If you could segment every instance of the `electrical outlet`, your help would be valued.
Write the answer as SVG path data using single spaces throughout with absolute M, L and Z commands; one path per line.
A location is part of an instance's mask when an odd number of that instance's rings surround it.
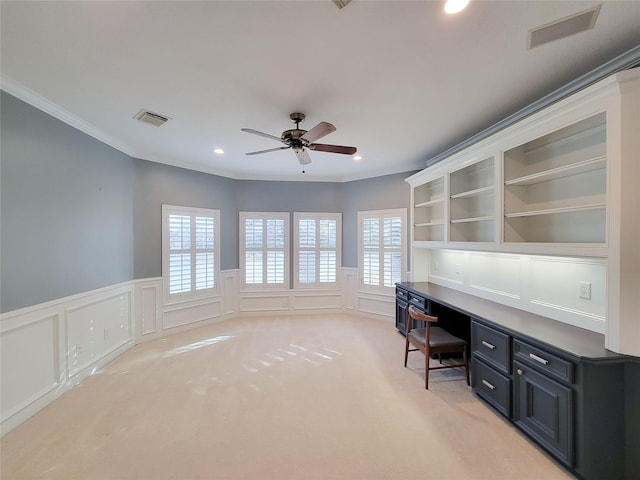
M 581 281 L 580 283 L 579 281 L 579 298 L 589 300 L 591 299 L 591 283 L 589 282 L 585 282 Z

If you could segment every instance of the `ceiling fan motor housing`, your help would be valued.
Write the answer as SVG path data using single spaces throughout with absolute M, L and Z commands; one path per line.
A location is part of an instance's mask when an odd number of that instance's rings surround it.
M 283 132 L 281 138 L 284 143 L 291 146 L 295 152 L 300 150 L 309 144 L 306 142 L 301 137 L 308 131 L 300 129 L 292 129 Z

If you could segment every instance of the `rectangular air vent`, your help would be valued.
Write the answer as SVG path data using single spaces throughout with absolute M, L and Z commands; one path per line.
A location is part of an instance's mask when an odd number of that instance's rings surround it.
M 341 9 L 348 5 L 352 0 L 332 0 L 332 1 L 336 6 L 339 9 Z
M 601 4 L 590 9 L 547 24 L 529 31 L 528 44 L 529 49 L 578 33 L 591 29 L 594 26 L 600 10 Z
M 171 118 L 143 109 L 136 114 L 134 118 L 144 123 L 158 127 L 162 125 L 167 122 Z

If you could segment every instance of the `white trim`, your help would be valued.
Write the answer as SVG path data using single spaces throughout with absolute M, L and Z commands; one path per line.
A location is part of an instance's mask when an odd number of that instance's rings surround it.
M 396 217 L 400 217 L 402 223 L 401 228 L 402 236 L 400 249 L 401 257 L 401 273 L 398 281 L 405 280 L 407 273 L 407 233 L 408 229 L 407 212 L 406 208 L 388 209 L 383 210 L 357 211 L 358 259 L 358 287 L 360 291 L 385 295 L 395 294 L 395 285 L 387 286 L 382 285 L 376 286 L 364 284 L 363 267 L 362 263 L 364 250 L 362 223 L 365 218 L 376 218 L 381 220 L 385 218 Z M 381 282 L 384 283 L 384 267 L 381 261 Z M 382 253 L 385 249 L 381 242 L 378 252 Z
M 3 90 L 19 99 L 90 136 L 132 157 L 135 156 L 133 148 L 100 130 L 92 125 L 52 102 L 46 98 L 9 77 L 4 74 L 0 76 L 2 90 Z
M 290 212 L 239 212 L 239 260 L 241 276 L 240 281 L 241 289 L 247 291 L 276 290 L 288 289 L 290 285 Z M 263 244 L 262 248 L 263 258 L 263 282 L 259 284 L 249 284 L 245 283 L 246 273 L 246 233 L 245 228 L 247 219 L 256 219 L 265 221 L 272 220 L 280 220 L 284 221 L 284 245 L 282 249 L 284 256 L 284 281 L 280 284 L 270 284 L 266 282 L 266 254 L 269 249 L 266 243 L 266 226 L 263 235 Z
M 201 299 L 214 298 L 219 296 L 220 289 L 219 285 L 220 281 L 220 245 L 221 233 L 220 210 L 194 207 L 186 207 L 162 204 L 162 273 L 164 282 L 163 295 L 163 301 L 164 305 L 172 305 Z M 168 219 L 170 215 L 180 215 L 189 216 L 192 222 L 196 216 L 214 218 L 214 287 L 199 291 L 193 289 L 187 292 L 171 294 L 169 292 L 169 284 L 168 269 L 170 252 L 169 245 L 169 234 Z M 191 234 L 192 238 L 191 242 L 190 253 L 192 260 L 192 271 L 195 267 L 194 257 L 198 250 L 195 245 L 195 229 Z
M 292 252 L 293 256 L 293 271 L 294 277 L 293 282 L 294 290 L 319 289 L 335 289 L 340 288 L 341 276 L 342 252 L 342 213 L 294 212 L 294 220 L 293 224 L 294 234 L 294 239 Z M 314 250 L 316 254 L 316 282 L 301 284 L 299 280 L 299 230 L 298 225 L 300 220 L 315 220 L 317 227 L 319 221 L 324 220 L 336 221 L 336 249 L 320 247 L 320 229 L 316 228 L 316 240 L 314 249 L 308 248 L 304 250 L 310 251 Z M 336 263 L 335 282 L 319 282 L 319 253 L 322 251 L 335 251 Z

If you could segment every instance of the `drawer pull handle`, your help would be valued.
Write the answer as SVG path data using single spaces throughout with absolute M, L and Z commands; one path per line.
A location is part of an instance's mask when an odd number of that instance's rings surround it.
M 517 374 L 519 375 L 523 375 L 524 373 L 524 371 L 522 369 L 518 368 L 517 370 Z
M 542 364 L 546 365 L 550 362 L 549 361 L 530 352 L 529 357 L 532 359 Z
M 482 345 L 492 350 L 494 350 L 496 348 L 495 345 L 492 344 L 483 340 L 481 343 L 482 343 Z
M 496 387 L 492 384 L 486 380 L 484 378 L 482 381 L 483 384 L 492 390 L 495 390 Z

